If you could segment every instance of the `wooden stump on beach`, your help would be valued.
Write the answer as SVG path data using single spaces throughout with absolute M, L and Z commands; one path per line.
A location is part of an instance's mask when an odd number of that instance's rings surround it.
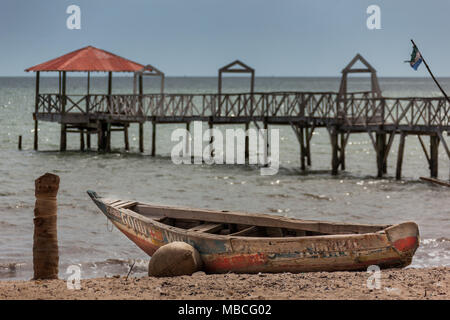
M 36 199 L 34 213 L 34 232 L 33 257 L 34 279 L 58 279 L 58 268 L 59 260 L 57 236 L 57 202 L 56 198 L 59 186 L 60 178 L 56 175 L 47 173 L 35 180 L 35 195 Z
M 154 253 L 149 263 L 148 274 L 155 277 L 165 277 L 185 275 L 191 275 L 195 272 L 200 270 L 203 264 L 200 256 L 197 250 L 190 245 L 184 242 L 172 242 L 161 247 Z

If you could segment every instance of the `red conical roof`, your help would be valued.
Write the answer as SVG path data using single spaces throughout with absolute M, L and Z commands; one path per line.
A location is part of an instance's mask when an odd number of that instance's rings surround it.
M 26 69 L 25 71 L 60 71 L 83 72 L 133 72 L 138 71 L 144 68 L 144 65 L 134 62 L 111 53 L 91 46 L 87 46 L 54 59 Z

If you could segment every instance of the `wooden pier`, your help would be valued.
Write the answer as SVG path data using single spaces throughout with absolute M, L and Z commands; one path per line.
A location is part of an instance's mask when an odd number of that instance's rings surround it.
M 339 92 L 253 92 L 255 71 L 238 60 L 219 70 L 219 93 L 201 94 L 168 94 L 163 91 L 163 73 L 154 68 L 148 68 L 157 71 L 156 75 L 162 75 L 161 94 L 144 94 L 142 88 L 142 68 L 135 72 L 135 89 L 133 94 L 112 94 L 111 89 L 111 73 L 109 73 L 109 89 L 107 94 L 70 95 L 65 92 L 65 71 L 59 71 L 63 83 L 59 93 L 39 93 L 39 71 L 37 71 L 35 110 L 33 114 L 35 121 L 35 136 L 34 147 L 38 149 L 38 121 L 58 122 L 61 126 L 60 150 L 64 151 L 67 147 L 66 139 L 67 133 L 76 133 L 80 135 L 80 149 L 90 148 L 91 134 L 97 135 L 99 151 L 109 151 L 111 147 L 111 131 L 123 131 L 125 148 L 129 150 L 128 129 L 131 124 L 139 125 L 139 150 L 144 152 L 144 125 L 151 121 L 152 134 L 151 155 L 156 155 L 156 129 L 158 124 L 177 123 L 185 123 L 187 128 L 193 120 L 207 122 L 210 127 L 223 124 L 242 124 L 247 129 L 251 123 L 267 128 L 271 125 L 288 125 L 292 127 L 300 143 L 300 161 L 302 171 L 312 164 L 310 144 L 315 128 L 326 128 L 329 132 L 332 158 L 331 171 L 333 175 L 346 168 L 345 151 L 350 134 L 368 134 L 376 153 L 377 169 L 377 176 L 381 177 L 387 173 L 387 161 L 395 136 L 400 138 L 397 162 L 396 178 L 401 180 L 401 174 L 406 136 L 417 136 L 428 161 L 431 177 L 438 177 L 438 149 L 441 142 L 450 160 L 450 151 L 443 135 L 450 130 L 450 105 L 444 97 L 428 98 L 391 98 L 381 96 L 375 69 L 358 54 L 342 72 L 343 74 Z M 221 78 L 222 72 L 251 72 L 251 90 L 247 93 L 221 93 Z M 371 74 L 372 87 L 370 91 L 362 92 L 347 92 L 347 74 L 366 72 Z M 356 69 L 352 66 L 359 60 L 368 68 Z M 426 147 L 425 135 L 429 137 L 429 148 Z M 136 79 L 139 79 L 139 94 L 136 88 Z M 246 139 L 246 156 L 248 156 L 248 139 Z

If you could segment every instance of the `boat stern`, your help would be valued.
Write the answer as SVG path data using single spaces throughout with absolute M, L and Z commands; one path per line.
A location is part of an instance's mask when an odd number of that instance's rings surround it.
M 420 238 L 419 230 L 418 225 L 414 222 L 407 222 L 398 224 L 385 229 L 386 234 L 392 246 L 400 256 L 401 259 L 404 264 L 404 267 L 410 264 L 413 256 L 419 246 Z

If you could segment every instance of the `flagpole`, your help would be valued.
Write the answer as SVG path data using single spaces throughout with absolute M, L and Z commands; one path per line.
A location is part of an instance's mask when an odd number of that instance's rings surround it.
M 422 54 L 412 39 L 411 40 L 411 41 L 414 47 L 419 51 L 423 61 L 426 67 L 432 78 L 443 94 L 448 102 L 450 103 L 450 99 L 449 98 L 445 92 L 437 81 L 430 69 L 424 58 Z M 449 180 L 450 178 L 450 166 L 449 168 Z
M 420 51 L 417 46 L 411 38 L 411 41 L 414 47 L 416 47 L 419 52 L 420 52 L 420 56 L 422 57 L 422 60 L 432 78 L 438 87 L 445 97 L 448 102 L 450 103 L 450 99 L 440 85 L 434 76 L 424 58 L 424 57 Z

